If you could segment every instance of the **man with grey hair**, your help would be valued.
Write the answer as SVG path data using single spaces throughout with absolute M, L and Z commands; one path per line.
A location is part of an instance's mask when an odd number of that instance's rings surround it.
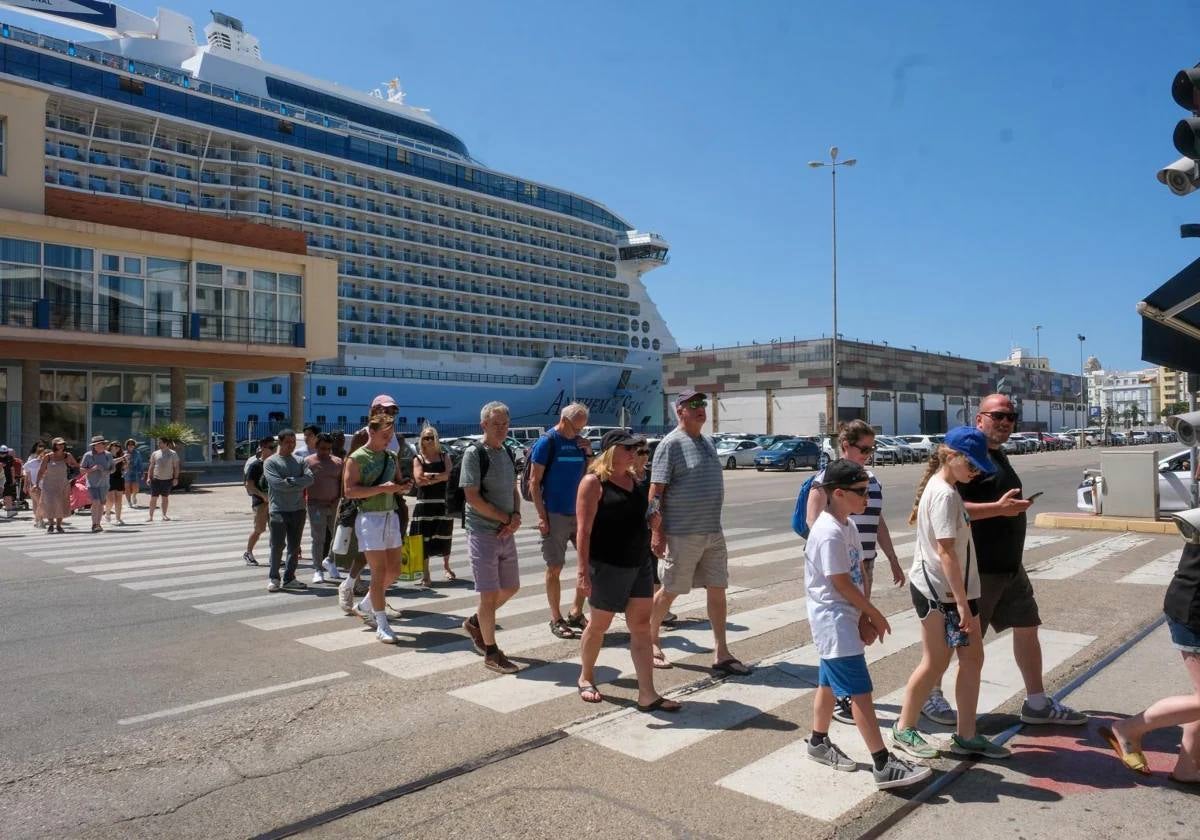
M 660 644 L 660 628 L 673 600 L 698 585 L 707 590 L 707 610 L 715 641 L 713 671 L 720 675 L 746 675 L 752 670 L 730 653 L 726 637 L 728 570 L 728 556 L 721 523 L 723 499 L 723 465 L 711 441 L 701 433 L 706 419 L 707 395 L 687 389 L 673 400 L 679 425 L 661 440 L 653 459 L 647 516 L 651 529 L 651 551 L 662 560 L 662 587 L 655 595 L 651 620 L 654 668 L 671 668 Z
M 505 443 L 510 421 L 509 409 L 503 403 L 492 401 L 483 406 L 480 417 L 484 438 L 468 447 L 462 458 L 460 481 L 466 500 L 465 520 L 469 558 L 472 566 L 475 590 L 479 595 L 478 611 L 463 623 L 477 653 L 484 655 L 484 666 L 499 673 L 515 673 L 518 669 L 497 646 L 495 635 L 496 611 L 519 590 L 518 559 L 514 536 L 521 524 L 520 499 L 514 456 Z
M 572 639 L 577 637 L 576 631 L 586 628 L 587 621 L 583 614 L 584 592 L 577 587 L 573 598 L 573 608 L 564 619 L 561 609 L 561 591 L 560 574 L 565 562 L 568 541 L 574 542 L 576 527 L 575 507 L 578 487 L 587 469 L 587 461 L 591 454 L 590 443 L 580 435 L 588 420 L 589 414 L 587 407 L 580 403 L 572 403 L 562 408 L 559 423 L 540 436 L 531 449 L 529 461 L 528 497 L 537 509 L 542 555 L 546 565 L 545 579 L 546 593 L 550 608 L 550 630 L 557 638 Z

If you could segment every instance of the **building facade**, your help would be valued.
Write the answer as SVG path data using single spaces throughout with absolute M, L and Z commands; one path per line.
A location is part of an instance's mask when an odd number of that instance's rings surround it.
M 307 363 L 337 353 L 337 266 L 333 261 L 308 255 L 303 235 L 254 223 L 61 190 L 44 182 L 42 161 L 47 94 L 0 80 L 0 125 L 4 126 L 0 171 L 0 429 L 6 443 L 25 453 L 37 439 L 62 435 L 77 452 L 94 433 L 114 439 L 139 438 L 144 429 L 164 419 L 188 424 L 206 440 L 212 423 L 212 389 L 217 383 L 230 398 L 237 380 L 288 376 L 294 416 L 303 416 L 303 384 Z M 191 460 L 210 458 L 210 446 L 202 445 L 185 454 Z M 225 404 L 236 410 L 236 396 Z
M 838 344 L 839 378 L 836 420 L 864 419 L 884 434 L 939 433 L 952 426 L 972 422 L 981 397 L 998 391 L 1010 394 L 1019 407 L 1021 429 L 1055 431 L 1082 426 L 1086 413 L 1080 396 L 1082 380 L 1076 376 L 842 339 Z M 830 342 L 829 338 L 680 352 L 665 356 L 667 396 L 689 387 L 712 395 L 708 421 L 710 431 L 801 434 L 816 434 L 829 430 L 833 409 Z

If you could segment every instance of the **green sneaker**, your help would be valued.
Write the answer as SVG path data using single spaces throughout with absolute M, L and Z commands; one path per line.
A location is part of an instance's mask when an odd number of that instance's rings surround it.
M 994 759 L 1005 759 L 1011 757 L 1011 752 L 1007 749 L 992 742 L 982 735 L 977 735 L 969 739 L 962 739 L 956 734 L 951 736 L 951 751 L 956 754 L 982 757 Z
M 939 757 L 939 750 L 930 745 L 916 728 L 900 729 L 897 723 L 891 730 L 891 741 L 895 748 L 915 758 L 924 759 L 930 759 Z

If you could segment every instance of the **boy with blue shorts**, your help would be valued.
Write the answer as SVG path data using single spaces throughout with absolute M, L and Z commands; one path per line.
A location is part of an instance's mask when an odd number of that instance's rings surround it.
M 884 744 L 872 699 L 873 686 L 864 655 L 865 646 L 892 630 L 885 617 L 865 596 L 861 541 L 851 514 L 862 514 L 868 502 L 869 475 L 862 466 L 844 458 L 829 463 L 821 485 L 830 503 L 813 524 L 805 548 L 805 583 L 811 632 L 819 657 L 819 686 L 814 695 L 813 729 L 806 749 L 811 760 L 848 773 L 859 767 L 828 738 L 836 697 L 850 696 L 855 725 L 872 755 L 874 781 L 880 790 L 917 784 L 932 775 L 929 767 L 912 764 L 890 753 Z

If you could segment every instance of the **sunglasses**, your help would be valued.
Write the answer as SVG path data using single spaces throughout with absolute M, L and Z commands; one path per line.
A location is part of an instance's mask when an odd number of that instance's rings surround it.
M 705 408 L 707 405 L 707 400 L 703 399 L 699 399 L 697 400 L 693 400 L 683 403 L 684 407 L 695 410 Z
M 848 444 L 858 450 L 864 455 L 869 455 L 875 452 L 875 446 L 873 445 L 864 447 L 857 444 Z
M 432 441 L 436 439 L 432 436 L 423 436 L 420 440 L 427 441 Z
M 648 449 L 638 449 L 635 454 L 644 457 L 648 457 L 650 453 Z
M 631 444 L 627 445 L 621 444 L 620 448 L 627 452 L 638 452 L 639 444 Z
M 847 492 L 853 493 L 861 497 L 866 498 L 869 492 L 869 488 L 843 487 L 841 489 Z
M 1017 422 L 1018 416 L 1016 412 L 990 411 L 988 412 L 979 412 L 982 414 L 988 416 L 997 422 L 1006 421 L 1013 423 Z

